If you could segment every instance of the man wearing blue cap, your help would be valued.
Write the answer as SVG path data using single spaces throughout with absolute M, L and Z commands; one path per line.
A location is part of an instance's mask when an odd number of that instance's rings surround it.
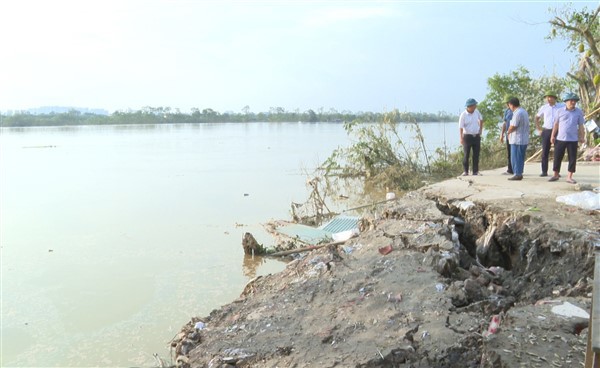
M 554 175 L 548 181 L 557 181 L 559 178 L 561 163 L 566 150 L 568 154 L 568 173 L 566 183 L 574 184 L 577 182 L 572 178 L 575 171 L 578 145 L 578 141 L 584 144 L 585 140 L 584 119 L 583 111 L 575 106 L 580 97 L 573 93 L 567 93 L 563 99 L 567 106 L 560 109 L 555 120 L 550 141 L 554 144 L 554 158 L 553 167 Z
M 460 143 L 463 147 L 464 156 L 463 157 L 463 167 L 464 171 L 462 175 L 465 176 L 469 174 L 469 157 L 472 149 L 473 154 L 472 165 L 473 171 L 473 175 L 481 175 L 479 172 L 479 159 L 481 139 L 483 124 L 483 118 L 481 114 L 477 109 L 477 101 L 470 97 L 466 102 L 465 106 L 466 110 L 462 112 L 459 118 L 459 127 Z

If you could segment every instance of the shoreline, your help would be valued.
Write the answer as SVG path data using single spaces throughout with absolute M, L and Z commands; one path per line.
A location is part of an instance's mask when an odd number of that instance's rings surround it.
M 459 177 L 421 188 L 382 206 L 379 216 L 366 220 L 367 228 L 341 246 L 329 246 L 303 254 L 290 262 L 282 272 L 250 280 L 238 299 L 211 312 L 209 316 L 192 318 L 171 343 L 173 365 L 181 367 L 271 367 L 282 366 L 359 367 L 412 366 L 453 367 L 476 366 L 497 367 L 542 364 L 569 367 L 583 362 L 587 335 L 587 320 L 579 315 L 565 317 L 552 311 L 558 306 L 571 305 L 584 313 L 590 309 L 595 246 L 600 244 L 599 213 L 556 202 L 556 196 L 573 193 L 578 189 L 600 187 L 600 163 L 578 162 L 574 185 L 562 181 L 552 183 L 533 174 L 539 172 L 539 163 L 526 164 L 524 180 L 520 182 L 507 181 L 502 169 L 484 171 L 482 176 Z

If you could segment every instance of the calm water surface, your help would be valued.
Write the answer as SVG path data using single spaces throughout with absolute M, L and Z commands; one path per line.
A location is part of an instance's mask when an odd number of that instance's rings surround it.
M 168 343 L 192 316 L 205 316 L 212 310 L 235 299 L 250 278 L 279 271 L 285 266 L 281 261 L 244 258 L 240 242 L 244 232 L 252 232 L 260 243 L 271 246 L 273 241 L 260 225 L 271 219 L 289 219 L 290 201 L 302 202 L 307 198 L 306 173 L 321 162 L 337 147 L 350 143 L 341 124 L 269 123 L 161 125 L 92 127 L 0 129 L 0 228 L 2 320 L 0 366 L 155 366 L 154 353 L 168 359 Z M 442 146 L 445 137 L 450 148 L 457 145 L 456 123 L 422 124 L 430 148 Z

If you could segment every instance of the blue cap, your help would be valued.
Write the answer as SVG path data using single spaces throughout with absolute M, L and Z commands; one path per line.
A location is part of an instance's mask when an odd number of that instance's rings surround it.
M 579 101 L 579 97 L 574 93 L 566 93 L 563 98 L 563 101 L 573 100 L 575 101 Z
M 474 106 L 472 105 L 477 105 L 478 103 L 475 99 L 471 98 L 470 98 L 466 101 L 465 106 L 465 107 Z

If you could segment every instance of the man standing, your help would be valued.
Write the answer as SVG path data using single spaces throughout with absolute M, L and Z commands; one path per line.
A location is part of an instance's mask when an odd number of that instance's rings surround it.
M 507 133 L 513 114 L 512 110 L 509 107 L 508 102 L 511 96 L 505 96 L 504 101 L 507 107 L 504 111 L 504 115 L 500 139 L 500 142 L 503 143 L 505 138 L 505 133 Z M 512 169 L 510 146 L 508 137 L 506 137 L 507 157 L 507 164 L 508 168 L 506 172 L 503 173 L 503 175 L 513 175 L 513 167 Z
M 548 176 L 548 169 L 549 153 L 551 146 L 551 135 L 554 123 L 560 108 L 566 105 L 563 103 L 557 103 L 557 97 L 555 93 L 547 91 L 543 97 L 547 99 L 547 103 L 540 107 L 540 108 L 535 116 L 535 124 L 538 131 L 541 136 L 542 141 L 541 172 L 540 176 L 544 177 Z M 540 125 L 540 118 L 543 118 L 543 126 Z
M 573 93 L 567 93 L 563 98 L 566 104 L 564 108 L 559 109 L 551 134 L 551 142 L 555 145 L 553 167 L 554 175 L 548 181 L 557 181 L 559 178 L 561 163 L 566 150 L 568 154 L 568 173 L 566 182 L 572 184 L 576 183 L 572 176 L 575 172 L 578 145 L 578 141 L 584 144 L 585 140 L 584 119 L 583 111 L 575 106 L 580 97 Z
M 507 180 L 523 180 L 523 175 L 525 158 L 527 146 L 529 142 L 529 118 L 526 110 L 520 107 L 520 101 L 515 97 L 511 97 L 508 102 L 509 107 L 513 113 L 513 117 L 508 130 L 508 134 L 511 151 L 511 161 L 514 175 Z
M 460 143 L 463 147 L 464 156 L 463 157 L 463 167 L 464 171 L 462 175 L 465 176 L 469 174 L 469 161 L 470 151 L 472 150 L 473 154 L 472 165 L 473 175 L 481 175 L 479 172 L 479 159 L 481 138 L 483 123 L 483 117 L 477 109 L 477 101 L 470 97 L 466 102 L 465 107 L 466 109 L 461 114 L 459 118 L 459 125 Z

